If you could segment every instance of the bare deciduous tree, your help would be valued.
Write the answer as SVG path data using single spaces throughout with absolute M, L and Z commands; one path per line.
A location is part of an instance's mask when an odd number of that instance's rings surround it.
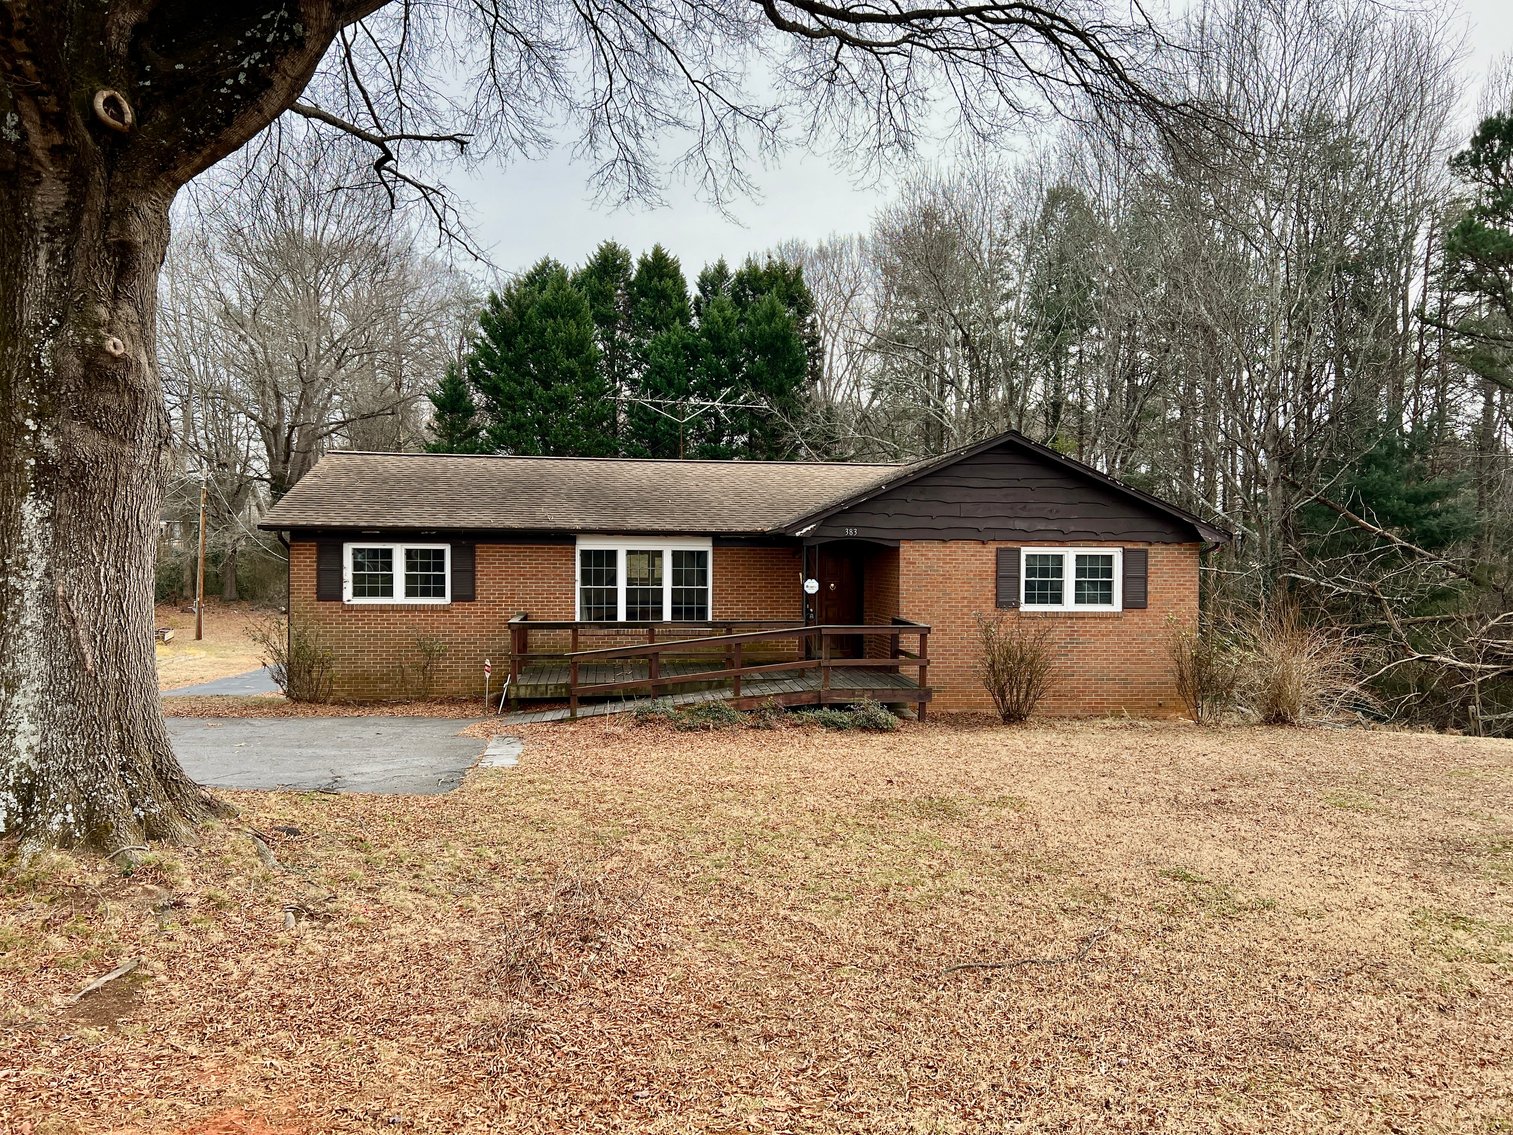
M 467 4 L 448 0 L 277 0 L 255 6 L 118 0 L 88 4 L 12 0 L 0 7 L 0 271 L 0 795 L 0 832 L 26 845 L 83 845 L 105 851 L 182 833 L 212 805 L 177 767 L 156 700 L 151 645 L 152 564 L 170 427 L 156 364 L 157 286 L 174 198 L 189 180 L 243 147 L 288 110 L 372 148 L 371 177 L 389 194 L 422 204 L 446 228 L 454 217 L 434 177 L 433 146 L 516 153 L 538 146 L 562 119 L 575 124 L 607 181 L 642 196 L 655 192 L 658 146 L 679 133 L 688 143 L 682 161 L 716 190 L 738 182 L 747 150 L 780 142 L 785 111 L 868 152 L 912 140 L 915 115 L 945 99 L 968 128 L 987 133 L 1020 121 L 1043 100 L 1084 91 L 1089 114 L 1171 112 L 1156 65 L 1159 39 L 1143 19 L 1110 21 L 1096 0 L 913 7 L 793 0 Z M 771 61 L 776 99 L 752 97 L 747 68 Z

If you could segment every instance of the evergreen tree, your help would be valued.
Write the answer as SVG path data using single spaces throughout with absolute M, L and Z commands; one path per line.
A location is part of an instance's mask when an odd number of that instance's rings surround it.
M 720 258 L 714 264 L 706 266 L 700 273 L 696 282 L 696 291 L 692 302 L 694 319 L 698 320 L 703 318 L 704 309 L 708 303 L 718 296 L 729 298 L 731 294 L 732 274 L 724 258 Z
M 760 264 L 750 257 L 730 280 L 727 290 L 739 310 L 747 313 L 766 295 L 776 296 L 788 313 L 803 344 L 806 358 L 806 378 L 817 385 L 823 372 L 824 359 L 814 297 L 804 279 L 802 266 L 771 257 Z
M 545 258 L 502 292 L 490 296 L 480 320 L 481 333 L 468 358 L 468 378 L 482 397 L 486 440 L 490 449 L 509 454 L 600 456 L 614 455 L 616 448 L 609 388 L 601 371 L 593 318 L 588 302 L 573 285 L 563 265 Z
M 713 291 L 701 298 L 702 310 L 695 336 L 696 345 L 692 355 L 691 391 L 694 398 L 711 402 L 754 402 L 746 382 L 745 352 L 740 315 L 728 294 Z M 706 458 L 728 458 L 746 455 L 744 443 L 748 428 L 747 417 L 752 411 L 707 409 L 690 427 L 691 444 L 688 455 Z
M 634 269 L 633 255 L 624 245 L 606 240 L 573 276 L 573 282 L 588 304 L 595 331 L 595 343 L 599 352 L 601 373 L 612 397 L 617 399 L 628 393 L 631 383 L 631 286 Z
M 785 459 L 791 457 L 808 391 L 809 356 L 805 338 L 780 292 L 772 289 L 753 302 L 742 321 L 741 335 L 745 367 L 745 390 L 749 398 L 762 403 L 764 409 L 740 411 L 745 427 L 743 456 L 753 459 Z
M 456 364 L 449 364 L 439 385 L 426 395 L 434 408 L 430 428 L 432 439 L 426 450 L 433 453 L 477 453 L 483 451 L 483 440 L 478 411 L 472 390 Z
M 686 358 L 686 340 L 691 318 L 688 287 L 679 261 L 659 244 L 640 257 L 629 285 L 629 371 L 627 383 L 631 397 L 648 400 L 687 397 L 687 377 L 674 376 L 675 359 Z M 659 457 L 678 457 L 678 431 L 662 411 L 678 414 L 678 406 L 654 406 L 632 402 L 626 405 L 622 451 L 628 455 Z
M 702 455 L 697 452 L 698 420 L 685 421 L 693 412 L 686 400 L 698 397 L 693 384 L 698 364 L 698 341 L 695 333 L 687 327 L 675 325 L 654 336 L 647 348 L 645 365 L 640 373 L 637 386 L 639 396 L 655 403 L 629 406 L 626 418 L 634 427 L 626 430 L 624 456 L 654 458 L 673 458 Z
M 1483 520 L 1475 551 L 1479 557 L 1506 543 L 1510 530 L 1507 511 L 1495 507 L 1505 475 L 1506 446 L 1501 423 L 1507 420 L 1507 400 L 1513 388 L 1513 114 L 1499 113 L 1482 121 L 1466 149 L 1452 157 L 1451 170 L 1471 191 L 1470 203 L 1446 235 L 1445 249 L 1448 283 L 1456 295 L 1446 316 L 1456 358 L 1480 380 L 1479 406 L 1473 444 L 1477 506 Z
M 1470 339 L 1490 338 L 1501 348 L 1489 378 L 1513 388 L 1507 364 L 1507 351 L 1513 347 L 1513 114 L 1496 114 L 1481 122 L 1467 149 L 1451 158 L 1452 172 L 1473 191 L 1471 201 L 1446 236 L 1446 256 L 1451 268 L 1451 282 L 1459 292 L 1478 300 L 1478 310 L 1460 323 Z

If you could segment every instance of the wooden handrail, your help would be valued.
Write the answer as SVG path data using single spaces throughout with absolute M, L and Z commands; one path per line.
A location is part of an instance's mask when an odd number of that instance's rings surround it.
M 641 630 L 674 627 L 788 626 L 786 620 L 778 619 L 657 620 L 632 621 L 558 620 L 532 620 L 522 614 L 510 619 L 511 623 L 522 623 L 532 630 L 570 630 L 576 628 L 586 631 L 611 631 Z
M 775 625 L 780 620 L 731 620 L 685 623 L 653 622 L 631 623 L 593 623 L 582 621 L 530 621 L 523 612 L 511 619 L 511 679 L 517 678 L 521 660 L 551 655 L 567 661 L 569 715 L 576 718 L 581 697 L 647 688 L 652 697 L 680 685 L 731 680 L 733 697 L 742 697 L 742 679 L 746 676 L 820 669 L 819 700 L 824 703 L 832 692 L 831 671 L 835 668 L 916 668 L 916 684 L 923 690 L 929 663 L 927 644 L 931 626 L 896 617 L 885 624 L 841 624 Z M 530 653 L 528 646 L 530 630 L 570 630 L 574 646 L 581 630 L 620 632 L 645 629 L 647 641 L 592 649 Z M 810 641 L 819 639 L 818 656 L 747 664 L 743 654 L 746 644 L 787 640 Z M 646 676 L 588 683 L 580 682 L 580 663 L 646 658 Z M 887 657 L 836 658 L 833 652 L 834 639 L 857 636 L 883 636 L 891 646 Z M 669 673 L 662 667 L 663 655 L 676 652 L 711 655 L 719 669 Z M 724 627 L 728 633 L 685 638 L 657 639 L 658 628 Z M 898 648 L 902 635 L 918 636 L 918 655 Z M 770 629 L 731 632 L 736 626 L 762 626 Z
M 786 673 L 792 670 L 852 670 L 872 667 L 915 666 L 922 671 L 929 664 L 907 658 L 900 663 L 892 658 L 832 658 L 828 662 L 815 658 L 791 658 L 791 660 L 752 664 L 752 666 L 729 666 L 722 670 L 694 670 L 676 675 L 649 675 L 644 678 L 617 678 L 611 683 L 593 683 L 576 687 L 579 696 L 622 692 L 640 686 L 684 686 L 691 683 L 705 683 L 731 678 L 735 688 L 730 695 L 740 699 L 740 680 L 754 673 Z
M 931 629 L 922 623 L 909 626 L 858 624 L 810 624 L 765 631 L 743 632 L 734 634 L 658 641 L 654 643 L 638 643 L 569 652 L 562 656 L 569 658 L 590 659 L 648 656 L 698 645 L 709 647 L 793 638 L 811 638 L 818 633 L 822 639 L 834 636 L 869 635 L 918 634 L 923 638 Z

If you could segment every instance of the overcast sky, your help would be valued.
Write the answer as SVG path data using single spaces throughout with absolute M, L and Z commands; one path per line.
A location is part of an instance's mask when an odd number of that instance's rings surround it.
M 889 186 L 898 171 L 888 171 L 879 184 L 857 186 L 847 174 L 835 171 L 825 155 L 792 149 L 776 168 L 757 172 L 759 195 L 732 203 L 729 218 L 678 185 L 670 186 L 666 208 L 611 207 L 595 202 L 588 184 L 589 166 L 572 161 L 565 148 L 542 160 L 490 166 L 469 177 L 456 176 L 451 184 L 471 205 L 475 233 L 501 270 L 516 271 L 549 254 L 572 265 L 582 260 L 603 240 L 616 239 L 638 254 L 659 241 L 680 257 L 690 278 L 706 263 L 722 255 L 734 262 L 788 238 L 814 239 L 863 230 L 874 211 L 887 200 Z M 1475 86 L 1493 59 L 1513 51 L 1513 0 L 1463 0 L 1460 6 L 1467 25 L 1465 71 Z M 943 156 L 949 145 L 943 141 L 936 156 Z

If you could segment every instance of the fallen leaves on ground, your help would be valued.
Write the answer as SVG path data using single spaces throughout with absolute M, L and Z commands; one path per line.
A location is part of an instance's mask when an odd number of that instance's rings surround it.
M 289 701 L 279 694 L 237 696 L 225 695 L 185 696 L 163 699 L 162 708 L 166 717 L 227 718 L 355 717 L 418 717 L 468 719 L 483 717 L 485 712 L 478 699 L 348 703 L 314 703 Z
M 688 734 L 614 719 L 528 728 L 518 768 L 474 771 L 460 790 L 439 798 L 225 792 L 243 813 L 190 848 L 156 849 L 131 869 L 51 855 L 8 868 L 0 897 L 0 1126 L 44 1132 L 610 1131 L 639 1132 L 1495 1131 L 1513 1107 L 1513 743 L 1394 733 L 1097 723 L 1018 729 L 951 720 L 880 736 L 795 729 Z M 144 958 L 124 1004 L 88 1022 L 59 1003 L 129 956 Z M 266 835 L 279 867 L 261 865 L 247 826 Z

